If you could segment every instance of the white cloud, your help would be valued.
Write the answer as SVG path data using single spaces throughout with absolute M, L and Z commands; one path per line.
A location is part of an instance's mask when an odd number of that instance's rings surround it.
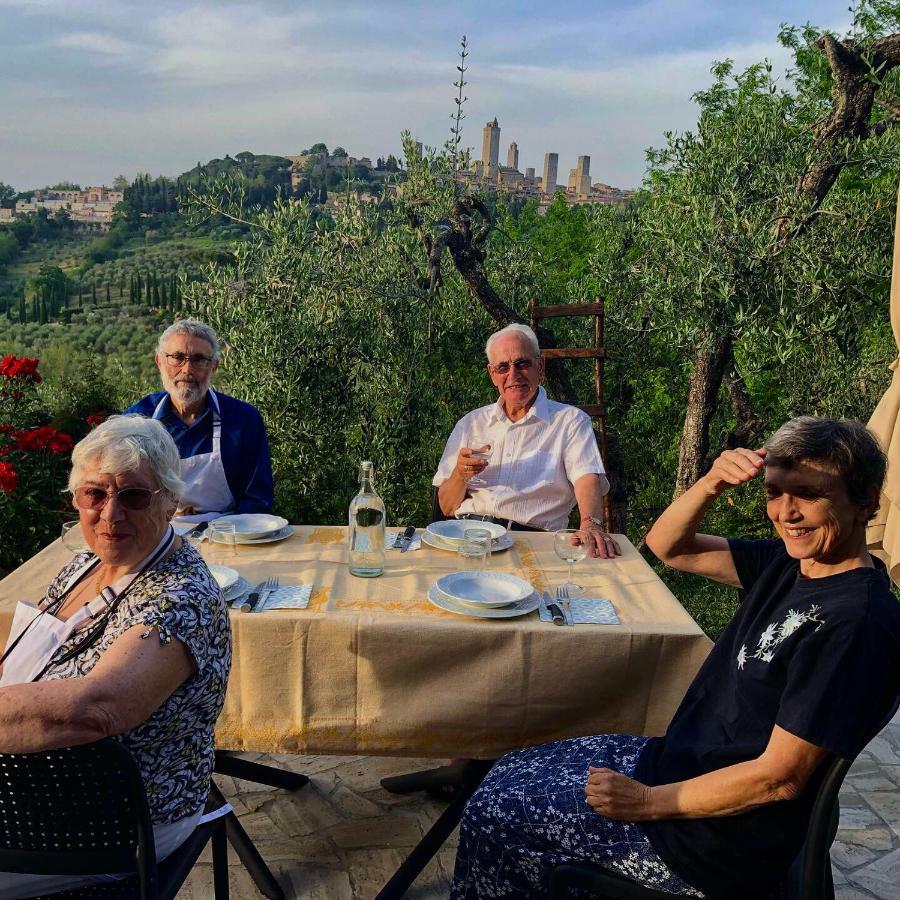
M 54 46 L 81 50 L 113 56 L 125 56 L 134 55 L 138 49 L 138 45 L 110 33 L 91 31 L 83 31 L 66 34 L 56 38 L 51 42 Z

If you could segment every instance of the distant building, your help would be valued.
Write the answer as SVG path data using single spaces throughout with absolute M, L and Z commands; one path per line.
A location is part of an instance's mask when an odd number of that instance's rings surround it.
M 556 191 L 558 166 L 558 153 L 546 153 L 544 159 L 544 163 L 542 185 L 542 192 L 547 196 L 552 198 Z
M 499 151 L 500 129 L 496 116 L 493 121 L 485 124 L 483 131 L 482 156 L 482 162 L 487 168 L 486 178 L 492 180 L 496 177 L 499 161 Z
M 512 142 L 509 147 L 507 159 L 507 167 L 514 170 L 518 170 L 518 164 L 519 160 L 518 147 L 516 142 Z

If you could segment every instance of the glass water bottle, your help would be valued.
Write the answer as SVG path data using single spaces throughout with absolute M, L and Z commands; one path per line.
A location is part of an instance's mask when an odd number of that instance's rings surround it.
M 360 577 L 377 577 L 383 573 L 385 557 L 385 504 L 375 490 L 373 462 L 365 461 L 360 464 L 359 478 L 360 490 L 352 501 L 349 510 L 349 569 L 351 574 Z

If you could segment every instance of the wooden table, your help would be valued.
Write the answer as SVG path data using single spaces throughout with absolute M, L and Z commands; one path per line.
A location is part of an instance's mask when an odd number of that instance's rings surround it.
M 238 546 L 230 563 L 252 583 L 277 574 L 283 584 L 312 582 L 314 591 L 308 609 L 232 614 L 234 656 L 226 702 L 217 727 L 217 745 L 226 749 L 301 753 L 495 757 L 511 749 L 555 739 L 606 732 L 661 734 L 712 644 L 626 538 L 617 536 L 624 555 L 614 560 L 583 560 L 574 571 L 591 596 L 609 597 L 621 620 L 621 625 L 560 627 L 539 621 L 537 612 L 518 619 L 485 620 L 454 615 L 431 606 L 425 595 L 438 576 L 458 569 L 456 554 L 426 547 L 404 554 L 389 550 L 384 576 L 372 579 L 353 578 L 346 567 L 346 528 L 297 526 L 293 536 L 279 543 Z M 551 534 L 517 532 L 513 549 L 493 554 L 489 568 L 519 575 L 543 591 L 565 580 L 566 567 L 553 551 Z M 70 555 L 57 540 L 0 582 L 0 639 L 5 640 L 17 598 L 36 600 Z

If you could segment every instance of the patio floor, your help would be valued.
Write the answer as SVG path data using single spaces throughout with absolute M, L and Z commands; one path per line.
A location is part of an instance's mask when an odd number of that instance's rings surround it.
M 420 795 L 399 798 L 386 792 L 378 784 L 382 777 L 431 767 L 444 761 L 364 757 L 306 757 L 245 754 L 245 758 L 266 762 L 308 774 L 312 783 L 292 794 L 227 777 L 215 777 L 227 798 L 232 802 L 244 826 L 290 898 L 320 898 L 324 900 L 371 900 L 444 807 Z M 841 825 L 832 852 L 837 900 L 900 900 L 900 713 L 857 759 L 841 791 Z M 406 895 L 411 900 L 446 899 L 455 853 L 455 833 Z M 179 894 L 179 900 L 209 900 L 212 896 L 212 878 L 208 852 Z M 261 896 L 232 852 L 230 870 L 231 900 L 256 900 Z

